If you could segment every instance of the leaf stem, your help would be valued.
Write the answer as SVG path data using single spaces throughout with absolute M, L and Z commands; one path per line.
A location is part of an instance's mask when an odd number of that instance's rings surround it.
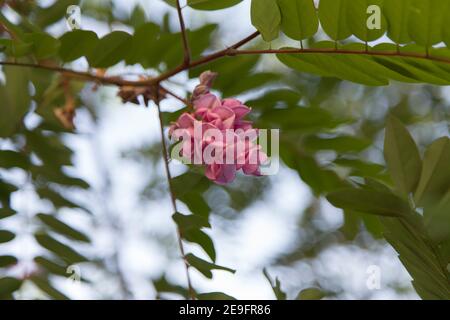
M 355 50 L 338 49 L 330 48 L 306 48 L 304 49 L 280 49 L 258 50 L 238 50 L 234 51 L 234 55 L 246 55 L 269 54 L 328 54 L 356 55 L 360 55 L 392 57 L 414 58 L 428 60 L 450 64 L 450 59 L 443 57 L 429 56 L 431 55 L 409 52 L 389 51 L 377 51 Z
M 171 202 L 174 213 L 178 212 L 176 201 L 176 197 L 172 185 L 172 179 L 170 170 L 169 165 L 169 158 L 168 151 L 165 138 L 164 129 L 164 124 L 162 118 L 162 114 L 159 102 L 157 98 L 155 102 L 158 110 L 160 127 L 162 150 L 165 170 L 168 183 L 169 190 Z M 196 300 L 196 295 L 192 285 L 192 283 L 189 271 L 190 266 L 186 259 L 185 251 L 182 239 L 182 235 L 180 230 L 177 225 L 177 238 L 180 252 L 182 256 L 184 263 L 185 267 L 188 286 L 189 295 L 192 300 Z
M 168 95 L 169 95 L 178 100 L 187 106 L 191 105 L 190 104 L 190 102 L 186 99 L 179 96 L 173 92 L 169 90 L 164 87 L 160 86 L 161 91 Z

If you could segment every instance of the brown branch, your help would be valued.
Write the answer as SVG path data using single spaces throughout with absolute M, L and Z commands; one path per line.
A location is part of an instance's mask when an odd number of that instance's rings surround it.
M 181 64 L 177 67 L 162 74 L 157 77 L 144 81 L 137 82 L 136 85 L 153 85 L 161 82 L 183 71 L 191 69 L 201 65 L 206 64 L 217 59 L 230 55 L 230 51 L 231 52 L 238 49 L 261 34 L 258 31 L 245 38 L 236 43 L 230 47 L 211 54 L 203 57 L 195 61 L 193 61 L 188 65 Z
M 182 11 L 179 0 L 176 0 L 176 4 L 177 10 L 180 26 L 182 38 L 184 53 L 184 65 L 189 65 L 191 60 L 191 57 L 189 45 L 187 35 L 186 29 L 183 16 Z
M 133 85 L 136 81 L 130 81 L 124 80 L 119 77 L 109 77 L 97 75 L 87 72 L 74 70 L 56 66 L 45 65 L 41 64 L 27 63 L 7 61 L 0 61 L 0 65 L 22 67 L 26 67 L 45 70 L 51 71 L 58 72 L 65 76 L 69 77 L 75 80 L 80 80 L 97 82 L 102 84 L 106 84 L 122 86 L 127 85 Z
M 166 143 L 164 131 L 164 126 L 162 118 L 162 114 L 160 106 L 158 99 L 156 99 L 155 102 L 157 106 L 158 111 L 160 128 L 162 148 L 163 157 L 165 170 L 168 183 L 169 190 L 171 202 L 174 213 L 178 212 L 176 201 L 176 197 L 173 188 L 172 183 L 172 179 L 170 170 L 169 165 L 169 158 L 168 149 Z M 189 271 L 190 266 L 186 259 L 184 247 L 182 239 L 182 235 L 180 230 L 177 225 L 177 238 L 180 251 L 184 262 L 186 273 L 189 294 L 191 299 L 194 300 L 196 299 L 196 295 L 192 285 L 192 283 Z
M 236 43 L 230 47 L 228 48 L 234 49 L 238 49 L 244 45 L 260 35 L 260 33 L 258 30 L 247 37 Z
M 429 60 L 439 62 L 446 63 L 450 64 L 450 59 L 443 57 L 429 56 L 431 55 L 409 52 L 389 51 L 377 51 L 355 50 L 351 50 L 328 48 L 318 49 L 311 48 L 306 49 L 278 49 L 256 50 L 235 50 L 229 54 L 236 55 L 247 55 L 270 54 L 320 54 L 318 53 L 328 54 L 360 55 L 394 57 L 413 58 Z
M 44 69 L 59 72 L 76 79 L 92 81 L 103 84 L 122 86 L 130 86 L 137 87 L 158 85 L 169 78 L 179 73 L 208 63 L 227 56 L 246 55 L 275 54 L 312 54 L 316 53 L 329 54 L 356 55 L 362 55 L 386 57 L 391 57 L 414 58 L 450 64 L 450 58 L 431 56 L 426 54 L 422 54 L 409 52 L 389 51 L 379 51 L 351 50 L 328 48 L 280 49 L 256 50 L 237 50 L 242 46 L 259 36 L 259 32 L 255 32 L 230 47 L 205 56 L 189 63 L 188 65 L 182 64 L 173 69 L 163 73 L 156 77 L 137 81 L 126 80 L 119 77 L 110 77 L 95 75 L 87 72 L 83 72 L 67 69 L 60 67 L 36 64 L 28 63 L 10 62 L 0 61 L 0 65 L 8 65 L 22 67 L 27 67 Z

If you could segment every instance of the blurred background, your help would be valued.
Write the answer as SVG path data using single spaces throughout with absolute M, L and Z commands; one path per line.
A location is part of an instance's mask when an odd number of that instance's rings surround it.
M 322 196 L 342 179 L 362 175 L 386 180 L 382 148 L 386 115 L 392 112 L 408 124 L 421 149 L 437 137 L 449 134 L 450 97 L 448 88 L 431 86 L 392 84 L 388 87 L 372 88 L 330 78 L 321 78 L 288 70 L 273 56 L 236 58 L 243 62 L 233 69 L 229 57 L 204 68 L 220 72 L 215 92 L 223 97 L 235 96 L 254 109 L 253 118 L 260 128 L 280 128 L 282 165 L 277 175 L 259 178 L 242 176 L 226 188 L 207 182 L 191 185 L 179 179 L 181 189 L 179 211 L 187 214 L 196 209 L 210 213 L 211 230 L 205 231 L 212 237 L 217 253 L 217 264 L 236 269 L 236 274 L 215 270 L 213 279 L 207 279 L 195 270 L 191 270 L 193 285 L 198 292 L 223 292 L 238 299 L 276 299 L 264 269 L 274 283 L 276 278 L 289 299 L 295 299 L 299 291 L 306 288 L 318 288 L 323 296 L 330 299 L 417 299 L 408 274 L 398 259 L 396 252 L 381 238 L 381 226 L 375 218 L 346 213 L 331 206 Z M 162 159 L 157 109 L 152 105 L 122 104 L 115 87 L 100 87 L 88 84 L 80 88 L 75 134 L 64 132 L 56 133 L 62 145 L 73 150 L 71 166 L 64 166 L 63 172 L 88 182 L 90 189 L 59 188 L 58 192 L 67 200 L 77 203 L 81 207 L 54 204 L 37 192 L 35 182 L 20 168 L 0 168 L 1 180 L 21 187 L 11 195 L 11 207 L 20 214 L 0 221 L 2 229 L 15 230 L 15 241 L 0 245 L 0 254 L 17 256 L 18 263 L 8 268 L 0 268 L 0 275 L 24 276 L 40 269 L 34 257 L 46 254 L 32 235 L 40 226 L 34 218 L 37 213 L 57 211 L 61 219 L 89 236 L 91 243 L 72 243 L 73 247 L 92 261 L 73 265 L 65 277 L 48 274 L 51 285 L 72 299 L 179 299 L 186 289 L 186 275 L 178 247 Z M 100 37 L 114 29 L 132 32 L 139 16 L 175 32 L 179 29 L 176 10 L 163 0 L 139 1 L 131 0 L 99 1 L 81 1 L 82 29 L 95 31 Z M 249 20 L 250 0 L 228 9 L 210 12 L 183 8 L 187 25 L 191 30 L 213 25 L 209 31 L 202 30 L 198 36 L 208 42 L 205 52 L 224 48 L 254 32 Z M 182 97 L 197 84 L 196 76 L 204 69 L 178 74 L 165 85 Z M 157 70 L 136 65 L 130 66 L 121 63 L 107 70 L 109 75 L 128 73 L 153 75 Z M 299 114 L 297 123 L 273 113 L 286 106 L 305 105 L 314 111 Z M 17 294 L 17 298 L 45 298 L 50 295 L 33 283 L 26 283 Z M 184 107 L 179 101 L 169 98 L 160 103 L 167 116 Z M 60 19 L 47 27 L 56 37 L 68 31 L 65 19 Z M 0 139 L 0 150 L 16 150 L 21 139 Z M 25 123 L 30 130 L 40 125 L 42 116 L 32 112 L 27 115 Z M 187 168 L 177 163 L 170 163 L 174 176 L 188 177 Z M 201 257 L 207 256 L 196 244 L 186 244 L 188 250 Z M 82 70 L 88 66 L 83 58 L 71 63 L 72 67 Z M 280 38 L 272 46 L 294 45 L 291 40 Z M 250 46 L 267 48 L 268 44 L 253 41 Z M 5 8 L 3 13 L 14 19 L 16 13 Z M 371 286 L 374 274 L 380 281 L 380 286 Z M 53 1 L 37 1 L 43 7 L 52 5 Z M 59 149 L 52 149 L 51 154 L 57 157 Z

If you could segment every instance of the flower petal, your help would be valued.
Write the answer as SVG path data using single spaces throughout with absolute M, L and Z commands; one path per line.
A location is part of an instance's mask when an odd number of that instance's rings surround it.
M 196 99 L 193 103 L 196 110 L 203 109 L 203 108 L 210 109 L 221 105 L 221 103 L 218 97 L 213 94 L 209 93 L 209 94 L 202 95 L 200 98 Z

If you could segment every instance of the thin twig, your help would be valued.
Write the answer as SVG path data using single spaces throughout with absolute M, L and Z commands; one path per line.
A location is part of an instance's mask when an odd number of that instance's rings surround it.
M 161 91 L 168 95 L 169 95 L 178 100 L 187 106 L 190 105 L 190 102 L 186 99 L 179 96 L 173 92 L 161 86 L 160 87 Z
M 187 35 L 187 33 L 181 8 L 179 0 L 176 0 L 177 11 L 180 25 L 184 52 L 184 65 L 189 65 L 191 60 L 191 57 L 189 45 Z
M 162 118 L 162 114 L 160 106 L 157 98 L 156 103 L 158 111 L 160 126 L 162 149 L 165 170 L 168 183 L 169 190 L 172 206 L 174 213 L 178 211 L 176 201 L 176 197 L 172 185 L 172 179 L 169 166 L 169 158 L 168 151 L 165 138 L 164 130 L 164 126 Z M 189 294 L 191 299 L 195 301 L 196 297 L 195 292 L 193 288 L 192 283 L 190 276 L 189 269 L 189 264 L 186 260 L 185 252 L 184 247 L 182 240 L 182 235 L 180 230 L 177 226 L 177 235 L 179 248 L 185 265 L 188 287 Z
M 117 76 L 115 77 L 109 77 L 97 75 L 88 72 L 78 71 L 61 67 L 48 65 L 29 63 L 18 62 L 6 61 L 0 61 L 0 65 L 22 67 L 26 67 L 45 70 L 57 72 L 61 73 L 61 74 L 72 78 L 76 80 L 94 81 L 103 84 L 108 84 L 121 86 L 128 85 L 132 86 L 136 81 L 128 81 L 124 80 Z
M 231 52 L 238 49 L 261 34 L 257 31 L 249 36 L 239 41 L 230 47 L 211 54 L 203 57 L 197 60 L 193 61 L 188 65 L 181 64 L 177 67 L 162 74 L 157 77 L 142 81 L 138 82 L 137 85 L 153 85 L 161 82 L 183 71 L 191 69 L 201 65 L 206 64 L 217 59 L 230 55 Z

